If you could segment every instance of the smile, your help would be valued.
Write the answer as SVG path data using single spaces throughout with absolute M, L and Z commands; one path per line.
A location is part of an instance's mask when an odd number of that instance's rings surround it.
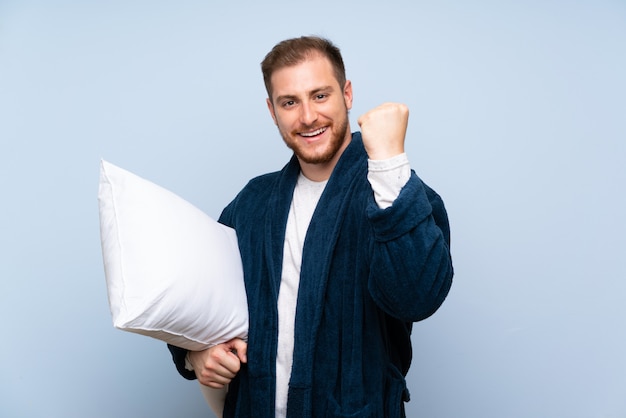
M 319 135 L 323 133 L 327 130 L 327 127 L 322 127 L 324 128 L 321 128 L 311 132 L 303 132 L 299 133 L 300 136 L 307 137 L 313 137 Z

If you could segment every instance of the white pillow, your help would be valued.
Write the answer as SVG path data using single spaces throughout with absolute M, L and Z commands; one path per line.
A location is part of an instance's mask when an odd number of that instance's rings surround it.
M 215 221 L 193 205 L 165 189 L 102 160 L 98 196 L 102 250 L 109 301 L 114 326 L 120 329 L 153 337 L 182 348 L 197 351 L 236 337 L 247 339 L 248 313 L 241 260 L 235 231 Z

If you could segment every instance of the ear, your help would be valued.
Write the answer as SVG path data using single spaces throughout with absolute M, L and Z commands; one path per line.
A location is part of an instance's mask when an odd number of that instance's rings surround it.
M 267 98 L 266 101 L 267 106 L 273 120 L 276 125 L 277 125 L 277 122 L 275 113 L 274 108 L 272 102 L 270 98 Z
M 347 109 L 350 110 L 352 106 L 353 96 L 352 85 L 350 80 L 346 80 L 346 82 L 343 91 L 344 99 L 346 106 Z

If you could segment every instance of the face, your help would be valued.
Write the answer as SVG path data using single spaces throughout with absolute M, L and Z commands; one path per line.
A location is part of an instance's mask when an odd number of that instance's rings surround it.
M 293 66 L 282 68 L 274 72 L 271 77 L 272 97 L 267 101 L 270 112 L 287 146 L 292 149 L 298 158 L 304 171 L 308 168 L 322 169 L 327 168 L 331 171 L 343 150 L 347 145 L 351 137 L 348 119 L 348 112 L 352 105 L 352 91 L 351 84 L 348 80 L 345 86 L 341 86 L 335 77 L 330 60 L 320 55 L 314 55 L 303 62 Z

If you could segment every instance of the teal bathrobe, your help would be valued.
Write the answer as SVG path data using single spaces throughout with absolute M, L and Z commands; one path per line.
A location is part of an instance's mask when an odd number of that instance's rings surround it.
M 448 221 L 442 199 L 413 173 L 390 208 L 381 209 L 377 206 L 368 179 L 367 155 L 358 131 L 337 163 L 314 213 L 305 238 L 295 321 L 295 344 L 288 398 L 288 418 L 324 417 L 403 417 L 408 394 L 404 378 L 411 362 L 411 323 L 431 316 L 444 301 L 452 282 L 453 271 L 449 247 L 450 238 Z M 281 171 L 264 175 L 251 180 L 223 212 L 219 221 L 236 229 L 242 258 L 250 317 L 247 361 L 230 385 L 223 417 L 274 418 L 275 382 L 275 365 L 278 331 L 277 300 L 280 283 L 285 229 L 293 192 L 300 169 L 298 160 L 294 157 Z M 170 347 L 177 368 L 187 379 L 196 377 L 184 369 L 185 350 Z

